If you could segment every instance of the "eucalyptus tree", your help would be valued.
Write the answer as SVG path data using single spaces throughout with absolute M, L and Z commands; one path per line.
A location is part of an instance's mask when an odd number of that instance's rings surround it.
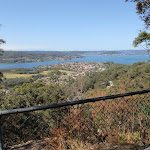
M 2 39 L 0 39 L 0 45 L 4 43 L 6 42 Z M 3 49 L 0 48 L 0 55 L 2 55 Z
M 137 36 L 133 42 L 133 46 L 136 47 L 140 45 L 148 52 L 150 58 L 150 33 L 145 32 L 147 31 L 142 31 L 144 32 L 139 33 L 138 38 Z
M 136 4 L 137 13 L 144 22 L 146 26 L 147 30 L 149 28 L 150 24 L 150 0 L 126 0 L 124 1 L 135 2 Z
M 0 47 L 1 45 L 2 44 L 6 42 L 2 39 L 0 39 Z M 1 81 L 3 76 L 2 72 L 0 72 L 0 81 Z M 3 49 L 0 48 L 0 57 L 2 55 Z

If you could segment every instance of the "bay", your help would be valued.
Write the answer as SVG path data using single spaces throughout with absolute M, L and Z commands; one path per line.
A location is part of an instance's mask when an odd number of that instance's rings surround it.
M 137 62 L 144 61 L 148 61 L 150 59 L 148 55 L 85 55 L 84 58 L 78 58 L 69 60 L 57 61 L 49 61 L 39 62 L 23 63 L 14 63 L 0 64 L 0 69 L 4 69 L 17 68 L 28 68 L 32 69 L 33 67 L 37 67 L 43 65 L 41 66 L 46 65 L 50 65 L 62 63 L 73 62 L 78 62 L 76 61 L 81 62 L 112 62 L 122 64 L 130 65 Z

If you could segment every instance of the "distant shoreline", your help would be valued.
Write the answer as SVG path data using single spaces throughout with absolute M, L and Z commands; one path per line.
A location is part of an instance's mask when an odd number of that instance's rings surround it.
M 101 56 L 113 56 L 130 55 L 147 55 L 145 50 L 121 50 L 119 51 L 4 51 L 3 56 L 1 56 L 0 63 L 0 64 L 4 64 L 15 63 L 13 64 L 22 63 L 32 63 L 36 62 L 53 61 L 62 61 L 69 60 L 73 59 L 82 58 L 89 55 L 94 56 L 100 55 Z
M 19 63 L 27 63 L 36 62 L 53 61 L 57 61 L 70 60 L 74 58 L 80 58 L 84 57 L 80 55 L 75 53 L 67 52 L 61 53 L 63 52 L 37 52 L 21 51 L 4 51 L 3 56 L 2 55 L 0 61 L 1 65 L 3 62 L 3 64 L 14 63 L 14 64 Z
M 74 59 L 79 58 L 83 58 L 85 56 L 80 56 L 82 57 L 74 57 L 67 59 L 62 59 L 64 58 L 60 59 L 62 58 L 58 59 L 54 59 L 44 60 L 39 60 L 35 61 L 37 60 L 33 61 L 29 61 L 19 62 L 11 62 L 12 63 L 16 64 L 23 63 L 31 63 L 38 62 L 51 61 L 62 61 Z M 7 62 L 1 61 L 0 59 L 0 64 L 10 64 L 10 62 Z
M 111 55 L 115 56 L 128 55 L 148 55 L 144 53 L 145 54 L 136 54 L 132 53 L 134 54 L 84 54 L 83 56 L 91 55 L 92 57 L 92 55 L 99 56 L 97 55 L 106 56 L 111 56 Z
M 136 63 L 142 61 L 147 61 L 149 60 L 149 56 L 147 55 L 85 55 L 85 57 L 79 58 L 75 58 L 68 60 L 52 61 L 35 62 L 27 63 L 9 63 L 5 64 L 7 63 L 0 64 L 0 69 L 4 69 L 17 68 L 27 68 L 32 69 L 36 67 L 41 66 L 51 65 L 63 63 L 72 62 L 112 62 L 120 64 L 130 65 L 134 63 Z

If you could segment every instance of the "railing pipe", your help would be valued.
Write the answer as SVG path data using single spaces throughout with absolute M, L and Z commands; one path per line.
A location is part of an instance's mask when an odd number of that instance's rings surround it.
M 134 95 L 139 94 L 149 93 L 150 91 L 150 89 L 146 90 L 145 90 L 133 92 L 124 93 L 115 95 L 112 95 L 100 97 L 95 98 L 87 99 L 72 101 L 65 102 L 61 103 L 57 103 L 45 105 L 39 106 L 35 106 L 23 108 L 21 108 L 9 110 L 0 111 L 0 116 L 11 114 L 21 113 L 25 112 L 29 112 L 34 111 L 47 109 L 54 108 L 58 108 L 66 106 L 73 106 L 73 105 L 86 103 L 100 101 L 104 100 L 113 99 L 121 97 L 130 96 Z

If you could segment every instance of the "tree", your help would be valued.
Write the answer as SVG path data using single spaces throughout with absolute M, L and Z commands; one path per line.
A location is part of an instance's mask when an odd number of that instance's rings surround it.
M 2 39 L 0 39 L 0 45 L 4 43 L 6 42 Z M 0 71 L 0 82 L 2 79 L 3 75 Z M 2 55 L 3 49 L 0 48 L 0 55 Z
M 133 46 L 136 47 L 140 45 L 145 49 L 146 49 L 150 57 L 150 33 L 147 33 L 146 31 L 142 31 L 144 32 L 139 33 L 138 38 L 137 36 L 133 42 Z
M 0 39 L 0 45 L 4 43 L 6 42 L 2 39 Z M 0 55 L 2 55 L 3 49 L 0 48 Z M 0 25 L 1 27 L 1 23 Z
M 135 2 L 136 4 L 137 13 L 138 13 L 141 19 L 145 22 L 146 28 L 149 28 L 150 24 L 150 0 L 127 0 L 125 1 Z
M 2 39 L 0 39 L 0 45 L 4 43 L 6 42 Z M 0 48 L 0 55 L 2 55 L 3 49 Z

